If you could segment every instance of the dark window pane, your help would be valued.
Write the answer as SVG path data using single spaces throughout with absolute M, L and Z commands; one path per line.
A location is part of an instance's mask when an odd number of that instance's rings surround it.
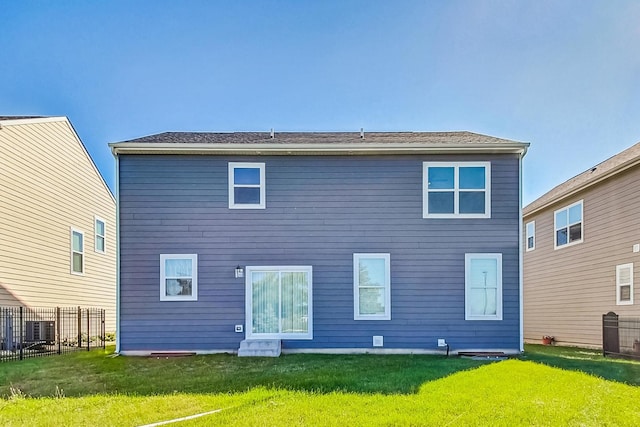
M 454 167 L 428 167 L 428 189 L 454 189 Z
M 558 230 L 556 232 L 556 246 L 559 246 L 564 245 L 568 243 L 567 238 L 567 230 L 565 227 L 564 229 Z
M 459 194 L 459 214 L 481 214 L 485 213 L 485 192 L 462 192 L 462 190 Z
M 175 296 L 177 295 L 188 296 L 192 295 L 192 279 L 167 279 L 166 281 L 165 292 L 167 296 Z
M 234 168 L 234 185 L 260 185 L 260 168 Z
M 260 189 L 256 188 L 236 187 L 234 190 L 234 204 L 260 204 Z
M 430 192 L 428 195 L 428 214 L 450 214 L 454 213 L 454 192 Z
M 459 189 L 486 189 L 485 176 L 485 167 L 459 167 Z
M 582 228 L 581 223 L 577 224 L 576 224 L 569 227 L 569 242 L 573 242 L 576 241 L 581 240 L 582 236 Z
M 620 301 L 630 301 L 631 299 L 631 287 L 627 285 L 623 286 L 620 286 Z
M 527 240 L 527 248 L 530 249 L 534 247 L 534 239 L 533 237 L 529 237 Z

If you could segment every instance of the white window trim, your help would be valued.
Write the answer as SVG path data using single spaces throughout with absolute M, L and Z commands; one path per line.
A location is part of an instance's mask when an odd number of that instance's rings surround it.
M 245 266 L 245 293 L 246 339 L 275 339 L 298 340 L 309 340 L 313 339 L 313 270 L 312 266 L 304 265 L 306 266 Z M 253 321 L 251 275 L 254 272 L 265 272 L 263 271 L 288 272 L 304 272 L 308 273 L 309 280 L 308 291 L 308 310 L 307 314 L 308 318 L 307 322 L 308 330 L 306 333 L 299 333 L 295 334 L 289 333 L 252 333 L 252 327 Z
M 584 204 L 582 200 L 576 202 L 559 209 L 555 210 L 553 214 L 554 222 L 553 236 L 554 246 L 554 250 L 560 249 L 582 243 L 584 240 L 585 229 L 584 210 Z M 561 211 L 567 210 L 579 204 L 580 204 L 581 208 L 581 239 L 573 242 L 569 242 L 563 245 L 558 246 L 557 241 L 557 227 L 556 214 Z M 569 229 L 571 225 L 577 223 L 567 223 L 567 232 L 569 234 Z M 567 234 L 567 242 L 569 239 L 569 235 Z
M 627 264 L 616 265 L 616 305 L 634 305 L 634 280 L 633 263 L 627 263 Z M 627 284 L 620 284 L 620 270 L 630 268 L 630 282 Z M 621 293 L 620 289 L 622 285 L 630 286 L 630 301 L 621 301 Z
M 229 209 L 266 209 L 266 200 L 265 163 L 230 162 L 228 164 L 228 193 Z M 239 187 L 251 187 L 260 189 L 260 203 L 256 204 L 235 204 L 235 194 L 234 189 L 236 186 L 234 182 L 234 170 L 237 168 L 257 168 L 260 172 L 260 182 L 259 186 L 255 186 L 239 185 Z
M 94 249 L 96 253 L 106 254 L 107 242 L 106 236 L 107 234 L 107 224 L 105 220 L 100 217 L 94 215 Z M 98 221 L 102 222 L 104 226 L 104 235 L 99 235 L 97 229 L 97 223 Z M 98 243 L 98 237 L 102 237 L 104 244 L 104 250 L 99 250 L 97 243 Z
M 354 253 L 353 256 L 354 304 L 354 320 L 391 320 L 391 291 L 390 268 L 390 253 Z M 359 309 L 359 261 L 363 258 L 377 258 L 385 260 L 385 314 L 367 315 L 360 314 Z
M 70 270 L 71 274 L 76 275 L 80 275 L 80 276 L 84 275 L 85 271 L 85 245 L 84 232 L 78 229 L 71 227 L 70 230 L 70 263 L 71 261 Z M 76 252 L 82 254 L 82 271 L 80 272 L 74 271 L 73 264 L 73 256 Z M 74 232 L 80 234 L 82 239 L 82 251 L 75 251 L 73 245 L 73 236 Z
M 423 190 L 423 218 L 441 219 L 439 218 L 450 219 L 448 218 L 461 219 L 491 218 L 491 162 L 423 162 L 423 180 L 422 184 Z M 459 167 L 485 167 L 485 190 L 462 190 L 465 191 L 481 191 L 485 193 L 485 212 L 481 214 L 465 214 L 458 213 L 459 209 L 459 175 Z M 428 171 L 429 167 L 454 167 L 454 188 L 442 191 L 454 191 L 454 213 L 440 214 L 428 214 L 428 196 L 429 192 L 428 183 Z
M 467 253 L 465 256 L 465 320 L 479 321 L 496 320 L 502 320 L 503 316 L 503 291 L 502 268 L 502 253 Z M 471 309 L 468 297 L 468 291 L 470 284 L 470 263 L 472 259 L 495 259 L 497 262 L 497 273 L 496 277 L 497 281 L 497 293 L 498 297 L 496 305 L 496 315 L 471 315 L 470 312 Z
M 535 226 L 535 221 L 529 221 L 525 226 L 525 246 L 526 252 L 532 251 L 535 250 L 536 243 Z M 529 237 L 533 237 L 533 245 L 530 249 L 528 245 Z M 529 235 L 528 230 L 529 232 L 529 225 L 532 225 L 532 235 Z
M 198 297 L 198 269 L 197 254 L 160 254 L 160 301 L 197 301 Z M 192 263 L 192 295 L 166 295 L 166 285 L 165 262 L 168 259 L 190 259 Z

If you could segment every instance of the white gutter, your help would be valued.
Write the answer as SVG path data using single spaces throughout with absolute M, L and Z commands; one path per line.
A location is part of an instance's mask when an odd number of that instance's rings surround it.
M 116 162 L 116 347 L 115 352 L 120 354 L 120 335 L 121 331 L 120 322 L 121 315 L 120 300 L 120 245 L 120 192 L 119 186 L 120 182 L 119 177 L 120 173 L 119 162 L 119 158 L 116 154 L 115 158 Z
M 123 154 L 199 154 L 222 155 L 228 154 L 239 155 L 347 155 L 380 154 L 426 154 L 435 153 L 439 154 L 482 153 L 507 153 L 525 155 L 529 143 L 488 143 L 466 144 L 384 143 L 339 143 L 335 144 L 265 143 L 228 144 L 224 143 L 134 143 L 121 142 L 109 144 L 114 155 Z
M 518 239 L 519 245 L 519 320 L 520 352 L 524 352 L 524 298 L 523 294 L 524 288 L 524 280 L 523 276 L 524 270 L 523 266 L 524 258 L 523 224 L 522 206 L 523 198 L 523 173 L 522 168 L 524 153 L 519 160 L 519 222 L 518 229 L 519 235 Z

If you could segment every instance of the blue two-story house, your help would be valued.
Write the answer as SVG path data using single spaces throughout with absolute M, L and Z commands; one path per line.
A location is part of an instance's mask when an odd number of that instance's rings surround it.
M 442 352 L 447 345 L 453 351 L 499 351 L 512 354 L 522 350 L 521 164 L 529 144 L 466 132 L 328 133 L 272 133 L 216 133 L 170 132 L 110 144 L 117 161 L 119 265 L 117 351 L 122 354 L 141 355 L 157 352 L 235 352 L 254 343 L 274 342 L 285 352 L 356 352 L 423 353 Z

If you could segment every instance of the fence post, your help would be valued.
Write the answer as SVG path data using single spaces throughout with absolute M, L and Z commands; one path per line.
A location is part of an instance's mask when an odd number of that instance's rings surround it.
M 106 340 L 105 321 L 105 311 L 106 310 L 102 309 L 100 310 L 101 314 L 101 331 L 102 345 L 104 351 L 106 348 Z
M 23 348 L 24 344 L 23 339 L 23 308 L 21 305 L 19 308 L 19 348 L 20 346 L 19 355 L 19 359 L 22 360 L 24 355 L 23 352 Z
M 79 305 L 77 308 L 77 324 L 78 344 L 78 348 L 82 348 L 82 317 L 81 308 Z
M 90 343 L 91 339 L 90 336 L 90 310 L 91 309 L 87 308 L 87 351 L 90 351 Z
M 603 355 L 605 358 L 608 353 L 615 354 L 620 354 L 619 325 L 619 316 L 613 312 L 609 312 L 603 316 L 603 329 L 602 333 L 603 339 Z
M 60 307 L 56 307 L 56 336 L 57 354 L 61 354 L 61 333 L 60 329 L 61 327 L 60 321 L 61 323 L 60 312 Z

